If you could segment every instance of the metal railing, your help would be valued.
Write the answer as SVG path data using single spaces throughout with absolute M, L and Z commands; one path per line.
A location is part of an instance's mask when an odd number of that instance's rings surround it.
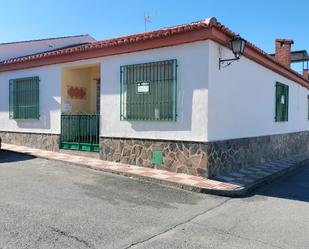
M 88 151 L 99 151 L 99 130 L 100 118 L 99 114 L 61 114 L 61 124 L 60 147 L 62 149 L 66 149 Z

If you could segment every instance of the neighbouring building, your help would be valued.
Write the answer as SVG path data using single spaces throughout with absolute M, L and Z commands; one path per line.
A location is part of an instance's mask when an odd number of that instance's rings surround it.
M 269 55 L 249 42 L 246 43 L 244 54 L 238 61 L 228 66 L 219 67 L 219 60 L 234 57 L 229 41 L 236 35 L 212 17 L 205 20 L 149 32 L 101 41 L 87 40 L 83 45 L 65 44 L 66 48 L 55 48 L 50 51 L 39 51 L 3 59 L 0 63 L 0 136 L 3 142 L 19 144 L 49 150 L 66 149 L 92 151 L 98 152 L 103 160 L 115 161 L 149 167 L 156 167 L 168 170 L 206 177 L 210 177 L 236 169 L 247 167 L 305 152 L 309 150 L 309 120 L 308 109 L 309 81 L 307 68 L 300 74 L 290 68 L 292 61 L 307 62 L 306 51 L 291 52 L 293 41 L 288 39 L 277 39 L 275 55 Z
M 0 43 L 0 61 L 11 59 L 15 59 L 19 57 L 32 55 L 44 52 L 57 50 L 71 47 L 79 45 L 83 45 L 91 43 L 97 41 L 89 35 L 79 35 L 77 36 L 72 36 L 52 38 L 36 40 L 24 41 L 13 42 L 7 43 Z

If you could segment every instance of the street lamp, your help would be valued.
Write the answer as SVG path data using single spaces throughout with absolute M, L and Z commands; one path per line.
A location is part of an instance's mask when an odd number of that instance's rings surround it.
M 232 64 L 232 62 L 239 60 L 240 58 L 244 53 L 245 46 L 246 44 L 246 40 L 245 40 L 238 35 L 235 35 L 232 40 L 230 40 L 232 51 L 235 57 L 236 58 L 228 59 L 219 59 L 219 71 L 221 68 L 221 64 L 225 64 L 226 63 L 225 67 L 226 67 Z

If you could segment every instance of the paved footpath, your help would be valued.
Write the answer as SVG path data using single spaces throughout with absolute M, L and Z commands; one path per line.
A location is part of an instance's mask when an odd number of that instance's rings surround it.
M 252 167 L 234 172 L 212 179 L 206 179 L 201 177 L 178 173 L 170 172 L 163 170 L 142 167 L 125 164 L 106 161 L 94 158 L 64 153 L 48 151 L 10 144 L 3 143 L 2 149 L 23 153 L 42 158 L 61 161 L 102 171 L 124 175 L 146 180 L 197 192 L 209 193 L 214 194 L 233 197 L 245 195 L 250 191 L 260 185 L 299 167 L 300 167 L 309 162 L 309 154 L 304 154 Z
M 81 167 L 73 167 L 64 162 L 37 158 L 24 154 L 0 150 L 0 249 L 7 249 L 202 249 L 309 249 L 309 167 L 303 167 L 261 188 L 246 198 L 232 198 L 196 193 L 136 179 Z

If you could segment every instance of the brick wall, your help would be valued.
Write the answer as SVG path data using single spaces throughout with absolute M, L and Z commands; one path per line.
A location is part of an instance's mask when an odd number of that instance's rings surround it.
M 294 43 L 293 40 L 287 39 L 276 39 L 275 48 L 275 59 L 282 64 L 290 68 L 291 62 L 291 56 L 290 58 L 291 52 L 291 45 Z

